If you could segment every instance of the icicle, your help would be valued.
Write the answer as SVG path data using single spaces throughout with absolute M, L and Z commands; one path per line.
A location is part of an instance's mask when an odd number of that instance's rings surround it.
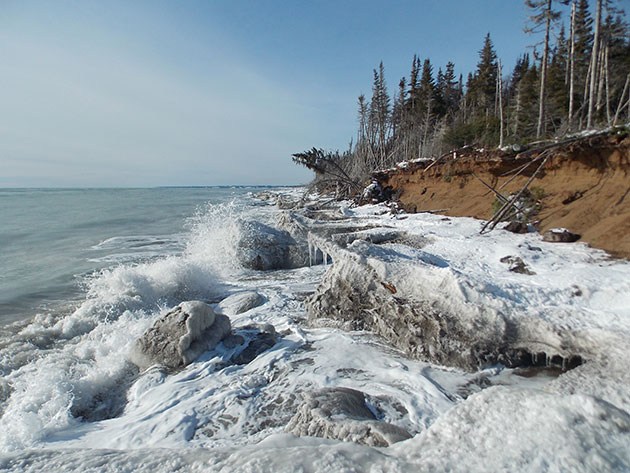
M 567 370 L 567 357 L 563 357 L 565 358 L 562 358 L 562 370 L 563 372 Z
M 311 267 L 313 262 L 312 253 L 312 239 L 311 234 L 309 231 L 307 235 L 307 240 L 309 256 L 309 267 Z
M 537 353 L 533 353 L 532 356 L 532 363 L 535 367 L 537 364 Z

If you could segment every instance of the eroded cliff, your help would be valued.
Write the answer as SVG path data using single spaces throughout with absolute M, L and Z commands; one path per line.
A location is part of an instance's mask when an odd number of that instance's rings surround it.
M 546 150 L 528 151 L 520 153 L 466 149 L 452 153 L 437 162 L 425 161 L 401 164 L 396 168 L 375 173 L 374 177 L 383 188 L 391 187 L 391 192 L 408 212 L 437 211 L 449 216 L 468 216 L 483 219 L 492 218 L 495 195 L 483 182 L 505 195 L 518 192 L 535 173 L 541 161 L 535 161 L 543 151 L 550 157 L 530 185 L 530 189 L 535 187 L 539 210 L 530 220 L 541 233 L 553 227 L 563 227 L 582 235 L 582 240 L 617 257 L 630 258 L 630 137 L 623 132 L 581 138 Z

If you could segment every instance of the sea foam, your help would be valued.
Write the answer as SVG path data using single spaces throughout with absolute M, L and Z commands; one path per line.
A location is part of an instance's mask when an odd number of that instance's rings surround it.
M 179 254 L 145 261 L 120 264 L 86 276 L 83 282 L 86 288 L 85 297 L 70 313 L 36 317 L 28 324 L 15 328 L 10 340 L 2 344 L 0 366 L 3 376 L 3 415 L 0 419 L 0 451 L 27 448 L 46 436 L 77 424 L 81 418 L 107 418 L 118 414 L 124 402 L 124 389 L 135 374 L 126 358 L 133 343 L 149 328 L 153 321 L 179 302 L 194 299 L 213 301 L 226 290 L 220 279 L 240 272 L 233 245 L 238 228 L 237 219 L 245 208 L 234 203 L 206 205 L 190 220 L 183 251 Z M 98 245 L 99 250 L 134 246 L 129 238 L 110 238 Z M 160 244 L 163 238 L 148 243 Z

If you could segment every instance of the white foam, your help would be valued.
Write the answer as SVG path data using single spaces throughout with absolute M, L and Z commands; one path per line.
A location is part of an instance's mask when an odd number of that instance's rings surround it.
M 114 266 L 92 275 L 86 280 L 87 292 L 85 301 L 69 315 L 61 318 L 39 317 L 16 333 L 13 341 L 2 348 L 3 367 L 12 371 L 4 373 L 4 382 L 11 386 L 12 394 L 3 406 L 4 414 L 0 421 L 0 449 L 9 450 L 29 447 L 52 433 L 74 426 L 78 423 L 74 416 L 87 414 L 97 408 L 115 410 L 117 399 L 108 404 L 107 397 L 128 377 L 130 368 L 125 358 L 135 340 L 140 337 L 153 321 L 171 307 L 186 299 L 212 300 L 223 291 L 217 275 L 217 268 L 224 272 L 238 268 L 230 262 L 231 253 L 229 233 L 238 208 L 234 204 L 212 205 L 197 216 L 191 228 L 185 251 L 181 255 L 164 257 L 154 261 Z M 42 349 L 33 349 L 30 340 L 36 340 Z M 121 240 L 109 240 L 108 244 L 120 245 Z

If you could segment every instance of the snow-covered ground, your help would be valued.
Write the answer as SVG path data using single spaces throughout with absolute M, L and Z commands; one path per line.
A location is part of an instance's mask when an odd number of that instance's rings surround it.
M 125 378 L 123 365 L 133 340 L 170 307 L 165 307 L 139 320 L 128 310 L 116 320 L 103 321 L 99 328 L 89 327 L 48 360 L 61 359 L 66 365 L 44 373 L 51 366 L 45 358 L 12 371 L 3 382 L 24 388 L 23 398 L 12 395 L 3 407 L 0 471 L 267 471 L 271 472 L 546 471 L 629 471 L 630 463 L 630 266 L 628 262 L 609 259 L 604 253 L 580 244 L 544 243 L 536 233 L 517 235 L 499 229 L 480 236 L 481 221 L 428 214 L 392 215 L 382 204 L 353 208 L 344 203 L 335 212 L 354 224 L 378 227 L 364 232 L 378 234 L 384 228 L 403 231 L 418 244 L 409 246 L 398 240 L 377 245 L 357 240 L 342 251 L 318 242 L 332 257 L 333 264 L 266 272 L 231 270 L 222 283 L 224 294 L 255 290 L 265 298 L 262 305 L 230 318 L 235 331 L 253 323 L 274 325 L 279 342 L 246 365 L 228 363 L 235 349 L 221 345 L 174 375 L 155 368 Z M 347 332 L 332 328 L 308 326 L 305 302 L 316 290 L 326 271 L 343 264 L 343 252 L 354 254 L 395 287 L 399 296 L 414 300 L 433 300 L 465 317 L 498 314 L 529 329 L 531 346 L 580 352 L 586 363 L 562 374 L 544 371 L 537 374 L 490 365 L 475 373 L 409 359 L 370 332 Z M 413 438 L 385 447 L 369 447 L 339 440 L 295 436 L 284 431 L 306 395 L 320 388 L 350 387 L 365 393 L 367 405 L 384 421 L 405 429 Z M 73 396 L 65 396 L 62 371 L 88 365 L 99 369 L 97 376 L 80 377 L 85 385 L 113 374 L 128 385 L 119 393 L 105 382 L 122 409 L 114 418 L 81 421 L 71 416 Z M 199 283 L 183 262 L 171 260 L 147 271 L 179 271 L 186 282 Z M 110 275 L 94 285 L 105 293 L 124 283 L 131 275 Z M 501 258 L 518 255 L 534 275 L 515 273 Z M 116 330 L 126 332 L 116 338 L 119 348 L 98 348 Z M 71 379 L 74 388 L 106 396 Z M 103 399 L 83 403 L 97 409 Z M 80 314 L 74 316 L 73 330 L 78 330 Z M 100 356 L 113 358 L 103 365 Z M 141 291 L 153 293 L 155 285 Z M 82 361 L 72 366 L 72 356 Z

